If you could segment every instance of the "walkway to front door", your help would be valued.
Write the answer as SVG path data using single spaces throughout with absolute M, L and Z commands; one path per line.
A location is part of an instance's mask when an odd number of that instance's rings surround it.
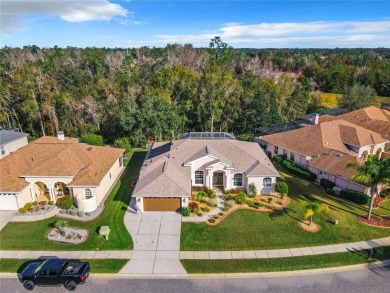
M 131 259 L 119 273 L 128 274 L 187 274 L 179 259 L 180 253 L 181 215 L 175 212 L 148 212 L 138 215 L 128 210 L 125 216 L 125 224 L 132 237 L 134 244 L 134 250 Z

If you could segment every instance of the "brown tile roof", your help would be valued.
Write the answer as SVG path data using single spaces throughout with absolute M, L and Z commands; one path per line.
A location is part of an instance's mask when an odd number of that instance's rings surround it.
M 50 137 L 44 136 L 0 160 L 0 190 L 5 192 L 9 191 L 18 192 L 24 189 L 28 184 L 21 176 L 67 176 L 74 177 L 70 185 L 77 186 L 97 186 L 108 171 L 124 150 L 120 149 L 106 147 L 92 146 L 78 143 L 78 139 L 72 138 L 66 138 L 62 141 L 55 137 Z
M 149 153 L 140 172 L 140 178 L 136 186 L 133 195 L 142 197 L 177 196 L 182 189 L 189 197 L 191 185 L 191 168 L 183 166 L 193 160 L 209 155 L 219 158 L 211 163 L 221 162 L 233 167 L 235 172 L 244 172 L 252 176 L 279 176 L 277 171 L 268 158 L 257 143 L 246 142 L 228 139 L 183 139 L 170 142 L 160 143 L 155 143 Z M 163 171 L 165 162 L 168 162 L 165 174 Z M 161 184 L 161 180 L 166 180 L 166 183 Z M 169 184 L 177 184 L 176 188 Z M 205 165 L 210 165 L 210 162 Z

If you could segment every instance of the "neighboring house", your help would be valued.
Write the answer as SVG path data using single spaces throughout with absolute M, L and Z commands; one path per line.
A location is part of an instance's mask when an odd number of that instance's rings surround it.
M 0 160 L 0 210 L 17 210 L 29 202 L 36 201 L 55 201 L 67 194 L 72 195 L 80 211 L 89 212 L 95 210 L 105 197 L 123 170 L 123 149 L 88 145 L 79 143 L 78 139 L 65 137 L 63 132 L 59 132 L 58 137 L 43 136 Z
M 0 159 L 6 156 L 24 146 L 28 144 L 28 140 L 27 139 L 28 135 L 27 133 L 19 132 L 18 129 L 4 129 L 0 128 Z
M 328 117 L 320 116 L 319 124 L 308 126 L 298 129 L 277 134 L 264 136 L 260 138 L 262 144 L 266 145 L 266 151 L 272 156 L 277 154 L 284 156 L 298 165 L 309 170 L 317 175 L 317 181 L 323 178 L 334 182 L 338 187 L 343 189 L 348 188 L 369 194 L 370 189 L 366 186 L 349 180 L 356 171 L 352 169 L 346 169 L 346 165 L 351 162 L 363 162 L 367 158 L 368 154 L 375 154 L 382 158 L 388 156 L 388 147 L 390 140 L 390 112 L 385 110 L 374 107 L 367 108 L 344 114 L 337 117 Z
M 217 187 L 224 189 L 238 188 L 247 189 L 250 183 L 255 183 L 259 194 L 273 194 L 277 178 L 279 174 L 269 159 L 258 144 L 230 139 L 223 135 L 219 135 L 218 138 L 211 139 L 206 134 L 202 139 L 201 136 L 165 142 L 154 143 L 147 155 L 142 166 L 139 179 L 134 190 L 133 194 L 140 209 L 144 211 L 176 210 L 187 205 L 192 193 L 192 186 L 205 186 L 209 188 Z

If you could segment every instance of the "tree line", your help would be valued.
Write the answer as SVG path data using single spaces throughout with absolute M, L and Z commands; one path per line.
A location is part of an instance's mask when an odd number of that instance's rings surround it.
M 0 52 L 0 125 L 7 127 L 17 127 L 33 136 L 54 135 L 59 130 L 63 130 L 67 136 L 81 137 L 87 134 L 97 134 L 103 137 L 105 143 L 112 143 L 119 138 L 128 138 L 131 146 L 142 146 L 149 141 L 169 139 L 181 132 L 196 131 L 225 131 L 237 133 L 252 133 L 255 127 L 286 122 L 305 114 L 314 102 L 310 95 L 312 91 L 347 93 L 347 101 L 340 101 L 350 109 L 365 106 L 374 95 L 390 96 L 390 50 L 386 49 L 233 49 L 217 37 L 211 40 L 209 48 L 195 48 L 191 45 L 169 45 L 164 48 L 150 48 L 146 47 L 126 49 L 90 48 L 41 48 L 34 46 L 19 48 L 3 47 Z M 369 99 L 356 98 L 355 92 L 364 96 L 370 95 Z

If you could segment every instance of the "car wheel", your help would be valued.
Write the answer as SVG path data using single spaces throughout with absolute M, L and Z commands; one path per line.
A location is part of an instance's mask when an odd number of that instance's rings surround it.
M 30 280 L 26 280 L 23 284 L 24 288 L 31 291 L 32 290 L 35 288 L 35 284 Z
M 69 291 L 73 291 L 76 290 L 77 286 L 77 284 L 73 281 L 69 281 L 65 284 L 65 288 Z

